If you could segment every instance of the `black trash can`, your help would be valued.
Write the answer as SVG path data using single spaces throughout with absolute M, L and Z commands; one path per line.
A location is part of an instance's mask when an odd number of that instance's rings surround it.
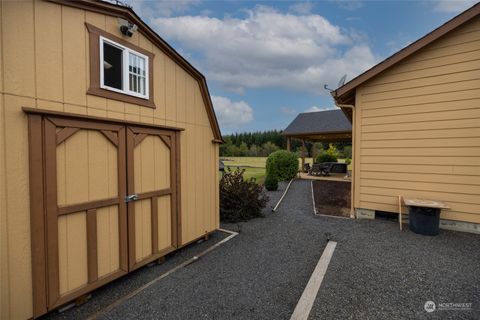
M 425 207 L 410 206 L 409 215 L 409 223 L 410 229 L 414 232 L 418 234 L 434 236 L 439 234 L 439 229 L 440 213 L 441 209 L 437 208 Z

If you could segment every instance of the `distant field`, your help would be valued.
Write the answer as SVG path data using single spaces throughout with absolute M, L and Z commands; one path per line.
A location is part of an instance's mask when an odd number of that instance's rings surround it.
M 266 175 L 265 171 L 266 161 L 267 157 L 221 157 L 221 159 L 224 163 L 225 167 L 230 167 L 233 171 L 238 167 L 245 170 L 244 175 L 245 179 L 255 178 L 258 183 L 263 183 Z M 312 164 L 313 161 L 312 158 L 306 158 L 306 163 Z M 299 170 L 301 166 L 301 159 L 299 159 Z
M 226 168 L 229 167 L 234 170 L 238 167 L 245 170 L 244 175 L 245 179 L 255 178 L 258 183 L 263 183 L 265 178 L 266 173 L 265 170 L 267 157 L 219 157 L 223 161 Z M 311 165 L 313 162 L 313 158 L 305 158 L 305 162 Z M 301 169 L 301 160 L 299 157 L 299 169 Z M 338 159 L 338 162 L 344 162 L 346 159 Z M 349 165 L 347 169 L 351 170 L 351 165 Z
M 266 164 L 266 161 L 267 157 L 221 157 L 221 160 L 224 162 L 225 166 L 235 167 L 240 166 L 248 166 L 252 167 L 265 168 Z M 313 160 L 312 158 L 305 158 L 306 163 L 308 163 L 312 164 Z M 299 169 L 301 164 L 301 159 L 299 157 Z

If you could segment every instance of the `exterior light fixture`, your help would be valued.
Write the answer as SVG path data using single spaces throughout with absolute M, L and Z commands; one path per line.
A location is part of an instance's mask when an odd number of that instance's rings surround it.
M 119 21 L 120 29 L 121 33 L 126 36 L 131 37 L 133 36 L 134 32 L 138 29 L 137 25 L 133 24 L 126 20 L 121 18 L 119 18 L 118 21 Z

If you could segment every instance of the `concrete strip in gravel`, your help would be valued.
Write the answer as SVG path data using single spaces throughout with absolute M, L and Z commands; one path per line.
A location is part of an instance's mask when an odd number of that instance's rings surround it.
M 400 231 L 396 222 L 377 220 L 352 220 L 348 232 L 336 233 L 334 237 L 338 244 L 311 312 L 309 319 L 480 319 L 480 239 L 479 235 L 442 230 L 438 236 L 433 237 L 418 235 L 408 230 Z M 428 314 L 423 307 L 428 300 L 438 303 L 461 302 L 472 303 L 472 310 L 437 310 Z
M 290 187 L 290 186 L 294 180 L 295 179 L 291 179 L 282 195 L 275 206 L 272 210 L 274 212 L 275 212 L 281 203 L 288 191 Z
M 332 241 L 327 244 L 317 265 L 309 280 L 291 317 L 290 320 L 304 320 L 308 319 L 310 312 L 326 272 L 337 243 Z

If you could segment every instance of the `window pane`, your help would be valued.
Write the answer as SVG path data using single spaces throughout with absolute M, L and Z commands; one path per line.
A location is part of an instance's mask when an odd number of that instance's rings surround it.
M 140 68 L 139 73 L 143 76 L 145 76 L 145 59 L 140 59 Z
M 140 93 L 144 95 L 146 94 L 145 78 L 143 77 L 140 78 L 141 84 L 140 82 L 141 86 L 140 85 L 141 89 Z
M 129 53 L 129 72 L 130 76 L 129 80 L 129 90 L 144 95 L 146 94 L 146 73 L 145 69 L 146 63 L 145 59 L 132 53 Z
M 104 73 L 104 85 L 122 90 L 123 89 L 122 82 L 122 60 L 123 50 L 107 43 L 103 41 L 103 51 L 104 59 L 103 63 Z
M 136 75 L 132 75 L 133 88 L 132 86 L 131 91 L 138 92 L 137 89 L 137 77 Z

